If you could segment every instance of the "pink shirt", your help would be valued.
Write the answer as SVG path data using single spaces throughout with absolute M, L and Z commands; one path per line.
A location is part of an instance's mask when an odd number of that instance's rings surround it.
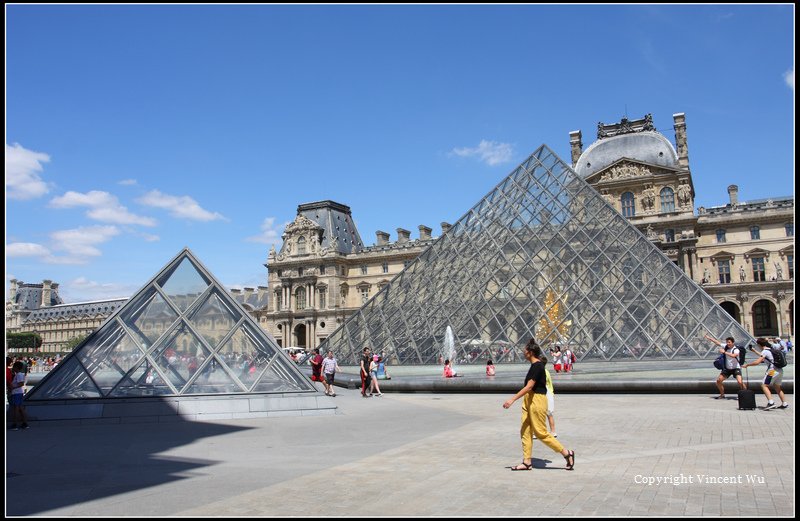
M 444 367 L 444 371 L 443 376 L 446 377 L 454 377 L 452 367 L 449 365 L 447 365 Z

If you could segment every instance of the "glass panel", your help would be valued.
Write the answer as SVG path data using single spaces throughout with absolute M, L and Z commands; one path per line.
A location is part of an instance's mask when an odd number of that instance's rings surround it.
M 231 376 L 225 369 L 224 365 L 213 356 L 200 371 L 199 375 L 182 394 L 222 394 L 246 391 L 245 389 L 235 382 Z M 239 364 L 242 375 L 254 376 L 257 367 L 253 360 L 248 357 L 242 357 Z
M 207 347 L 191 332 L 186 324 L 182 324 L 169 334 L 168 339 L 157 348 L 153 354 L 153 359 L 163 373 L 173 386 L 180 391 L 186 383 L 197 371 L 199 367 L 211 354 Z
M 295 371 L 290 370 L 289 364 L 292 363 L 281 357 L 276 357 L 273 362 L 263 374 L 253 388 L 252 392 L 262 392 L 266 393 L 308 391 L 311 384 L 309 380 L 300 375 Z
M 190 322 L 192 325 L 208 343 L 212 348 L 216 348 L 218 344 L 236 324 L 241 319 L 241 314 L 234 308 L 226 303 L 218 294 L 218 290 L 215 289 L 202 304 L 192 315 Z
M 46 380 L 46 385 L 37 385 L 25 399 L 29 400 L 68 399 L 99 398 L 103 395 L 78 361 L 75 355 L 57 366 L 58 370 L 49 376 Z
M 128 304 L 120 317 L 129 329 L 136 335 L 137 341 L 143 349 L 149 349 L 163 333 L 174 323 L 178 315 L 152 287 L 133 303 L 128 310 Z
M 108 396 L 121 398 L 128 397 L 165 396 L 175 395 L 173 389 L 166 383 L 158 372 L 151 363 L 149 359 L 145 359 L 138 367 L 122 380 L 118 386 L 114 388 Z
M 169 297 L 172 302 L 182 311 L 186 311 L 198 296 L 212 283 L 204 277 L 193 264 L 188 257 L 184 257 L 173 270 L 165 274 L 158 280 L 158 284 Z
M 107 394 L 121 379 L 127 372 L 137 364 L 144 354 L 119 325 L 111 324 L 113 327 L 106 328 L 90 338 L 84 346 L 76 355 L 95 381 L 100 387 L 103 394 Z

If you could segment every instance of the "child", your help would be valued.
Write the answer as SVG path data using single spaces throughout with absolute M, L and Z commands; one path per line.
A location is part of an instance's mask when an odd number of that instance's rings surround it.
M 28 429 L 27 416 L 23 407 L 23 403 L 25 380 L 26 375 L 24 371 L 24 364 L 18 360 L 12 367 L 12 381 L 11 396 L 12 400 L 10 404 L 12 408 L 12 421 L 15 422 L 11 425 L 12 430 L 18 430 L 17 423 L 18 418 L 21 422 L 21 429 Z
M 448 378 L 460 376 L 458 374 L 453 371 L 451 366 L 450 363 L 450 359 L 446 360 L 445 361 L 443 375 L 444 377 Z
M 491 359 L 487 361 L 486 370 L 486 375 L 489 376 L 495 376 L 495 368 Z

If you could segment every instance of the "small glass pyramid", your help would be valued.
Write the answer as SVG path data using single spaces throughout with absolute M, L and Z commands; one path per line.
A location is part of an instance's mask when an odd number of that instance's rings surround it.
M 40 400 L 161 396 L 212 395 L 245 393 L 317 392 L 311 382 L 279 348 L 200 263 L 188 248 L 183 250 L 157 275 L 80 345 L 33 389 L 25 399 L 33 401 Z
M 721 339 L 731 335 L 739 342 L 753 342 L 753 338 L 704 291 L 544 144 L 341 326 L 321 346 L 321 352 L 332 348 L 342 363 L 357 364 L 364 346 L 395 364 L 436 364 L 453 352 L 458 363 L 523 362 L 522 347 L 533 337 L 546 349 L 556 343 L 568 347 L 582 360 L 706 358 L 717 347 L 703 338 L 706 333 Z M 444 349 L 446 327 L 453 329 L 454 346 Z

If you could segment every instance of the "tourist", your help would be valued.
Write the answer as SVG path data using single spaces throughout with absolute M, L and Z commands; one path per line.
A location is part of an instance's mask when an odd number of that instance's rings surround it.
M 311 380 L 316 381 L 323 382 L 322 373 L 322 367 L 323 357 L 320 355 L 318 347 L 313 350 L 313 355 L 310 361 L 312 368 L 312 373 Z
M 535 340 L 531 339 L 526 346 L 525 353 L 526 359 L 532 363 L 525 379 L 525 385 L 516 395 L 504 402 L 503 407 L 508 410 L 516 400 L 523 398 L 521 427 L 520 431 L 523 453 L 522 463 L 510 468 L 516 471 L 531 470 L 533 465 L 531 460 L 533 435 L 553 450 L 560 453 L 566 459 L 566 470 L 573 470 L 575 463 L 575 452 L 567 449 L 546 430 L 545 419 L 548 409 L 546 379 L 544 364 L 546 360 Z
M 374 395 L 379 397 L 383 396 L 378 383 L 378 363 L 379 357 L 376 353 L 373 357 L 370 363 L 370 370 L 371 384 L 370 395 Z
M 18 430 L 17 421 L 21 422 L 21 429 L 28 429 L 27 418 L 23 404 L 24 393 L 25 391 L 26 375 L 23 370 L 24 366 L 23 362 L 18 361 L 13 364 L 12 369 L 11 401 L 10 403 L 12 410 L 12 421 L 11 430 Z
M 564 371 L 569 373 L 572 369 L 573 359 L 573 354 L 568 345 L 563 352 L 562 362 Z
M 783 368 L 776 365 L 775 356 L 772 350 L 781 351 L 780 348 L 771 347 L 768 341 L 763 338 L 759 338 L 755 341 L 762 349 L 760 352 L 752 348 L 750 349 L 760 357 L 756 360 L 741 366 L 745 368 L 752 366 L 758 365 L 765 361 L 767 362 L 767 369 L 761 385 L 764 394 L 768 401 L 765 411 L 777 408 L 786 409 L 789 405 L 781 388 L 781 384 L 783 375 Z M 780 407 L 774 403 L 770 389 L 771 385 L 773 390 L 778 395 L 781 401 Z M 780 356 L 781 352 L 777 352 L 777 356 Z
M 725 346 L 720 341 L 705 334 L 705 338 L 720 347 L 719 354 L 725 354 L 725 366 L 721 371 L 719 376 L 716 381 L 716 384 L 719 394 L 715 399 L 724 399 L 725 397 L 723 382 L 731 376 L 735 376 L 740 389 L 745 389 L 741 374 L 741 367 L 739 359 L 740 348 L 735 345 L 735 341 L 733 337 L 727 337 Z
M 562 362 L 563 356 L 559 345 L 555 345 L 555 349 L 551 349 L 551 354 L 553 357 L 553 365 L 554 369 L 557 373 L 561 372 L 562 366 Z
M 443 376 L 446 378 L 458 377 L 459 375 L 453 371 L 450 360 L 449 359 L 445 360 L 444 365 Z
M 363 355 L 360 361 L 360 374 L 362 383 L 361 392 L 362 397 L 366 398 L 369 397 L 366 393 L 367 389 L 371 383 L 371 377 L 369 372 L 371 360 L 370 351 L 369 347 L 365 347 L 363 350 Z
M 333 389 L 334 380 L 336 371 L 340 370 L 336 359 L 333 354 L 333 350 L 329 350 L 327 353 L 327 357 L 322 361 L 322 372 L 324 376 L 323 384 L 326 388 L 325 394 L 334 397 L 337 396 Z
M 487 361 L 486 370 L 486 375 L 491 377 L 495 376 L 495 367 L 491 359 Z
M 377 375 L 378 379 L 389 380 L 392 378 L 386 370 L 385 365 L 383 361 L 383 357 L 379 355 L 378 360 L 378 366 Z

